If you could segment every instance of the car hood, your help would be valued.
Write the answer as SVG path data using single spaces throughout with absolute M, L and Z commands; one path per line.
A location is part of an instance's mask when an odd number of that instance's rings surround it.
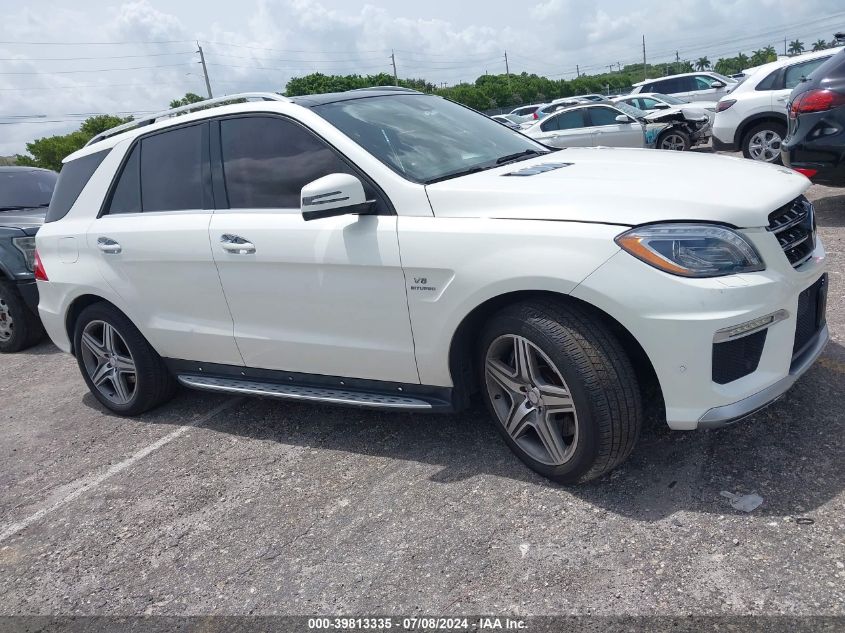
M 679 220 L 727 223 L 741 228 L 766 226 L 771 212 L 800 195 L 811 185 L 808 179 L 788 169 L 734 157 L 643 149 L 603 148 L 569 148 L 531 159 L 426 186 L 435 217 L 480 217 L 590 222 L 630 226 L 652 222 Z
M 34 208 L 27 209 L 4 211 L 0 211 L 0 227 L 16 228 L 23 229 L 29 234 L 34 234 L 33 228 L 36 230 L 43 225 L 47 210 L 46 208 Z
M 649 122 L 663 122 L 687 120 L 688 121 L 703 121 L 709 118 L 705 109 L 700 107 L 690 106 L 685 105 L 683 106 L 676 105 L 669 108 L 657 110 L 650 113 L 644 118 Z

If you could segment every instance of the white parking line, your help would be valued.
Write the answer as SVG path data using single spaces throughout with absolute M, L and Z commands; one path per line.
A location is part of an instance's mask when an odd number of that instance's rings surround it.
M 42 508 L 25 518 L 8 526 L 0 534 L 0 543 L 26 528 L 30 525 L 76 499 L 86 492 L 95 488 L 113 476 L 128 468 L 155 451 L 183 435 L 192 428 L 203 425 L 219 414 L 240 402 L 244 398 L 233 398 L 218 406 L 205 415 L 190 423 L 181 427 L 138 451 L 124 460 L 111 466 L 99 473 L 92 473 L 73 482 L 67 486 L 68 492 L 62 498 L 50 505 Z

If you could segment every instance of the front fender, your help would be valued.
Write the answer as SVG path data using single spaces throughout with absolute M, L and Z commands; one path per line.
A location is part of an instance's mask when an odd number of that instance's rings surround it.
M 449 364 L 449 352 L 454 335 L 462 321 L 477 307 L 492 299 L 515 292 L 540 291 L 569 294 L 592 272 L 619 250 L 613 240 L 624 228 L 612 225 L 538 220 L 515 220 L 480 218 L 425 218 L 399 217 L 399 239 L 418 369 L 422 385 L 452 386 Z

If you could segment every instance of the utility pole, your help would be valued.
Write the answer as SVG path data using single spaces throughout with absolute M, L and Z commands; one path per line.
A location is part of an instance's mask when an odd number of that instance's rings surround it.
M 509 66 L 507 52 L 505 49 L 504 54 L 504 59 L 506 70 L 506 74 L 509 92 L 511 92 L 511 86 L 509 70 Z
M 201 63 L 203 71 L 208 97 L 210 99 L 213 97 L 211 88 L 206 64 L 202 47 L 201 47 L 197 40 L 198 52 L 201 59 Z
M 646 52 L 645 37 L 643 34 L 642 38 L 643 52 L 643 79 L 645 80 L 647 79 L 646 62 Z
M 580 71 L 579 66 L 580 65 L 576 64 L 576 77 L 580 78 Z
M 608 65 L 609 71 L 609 73 L 612 74 L 613 72 L 613 65 L 611 64 Z
M 392 63 L 394 79 L 394 85 L 398 86 L 398 77 L 395 59 L 395 54 L 392 48 L 390 59 L 391 58 Z
M 675 73 L 678 73 L 680 70 L 680 62 L 679 53 L 680 52 L 676 51 L 676 64 L 674 70 Z
M 784 56 L 787 56 L 788 52 L 787 51 L 787 38 L 785 35 L 784 40 Z

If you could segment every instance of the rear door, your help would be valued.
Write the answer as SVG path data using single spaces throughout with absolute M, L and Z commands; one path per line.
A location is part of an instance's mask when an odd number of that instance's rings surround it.
M 162 356 L 177 359 L 240 365 L 243 361 L 234 341 L 232 319 L 226 304 L 208 240 L 208 228 L 213 210 L 208 144 L 208 124 L 203 122 L 172 128 L 140 138 L 130 148 L 99 217 L 88 228 L 87 247 L 96 255 L 103 278 L 121 298 L 130 318 Z
M 578 108 L 549 116 L 539 124 L 541 133 L 531 135 L 541 142 L 554 147 L 587 147 L 593 145 L 593 136 L 585 117 L 586 108 Z
M 598 105 L 585 108 L 593 137 L 592 145 L 614 147 L 633 147 L 640 148 L 644 147 L 644 137 L 642 125 L 638 121 L 633 121 L 621 111 L 611 107 L 602 105 Z M 625 116 L 628 122 L 620 122 L 615 119 L 620 116 Z

